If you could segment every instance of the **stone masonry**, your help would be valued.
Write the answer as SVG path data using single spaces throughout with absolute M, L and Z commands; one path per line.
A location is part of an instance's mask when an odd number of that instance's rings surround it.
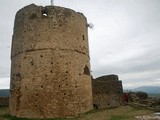
M 118 76 L 116 75 L 107 75 L 109 76 L 105 76 L 99 77 L 97 78 L 92 80 L 93 92 L 93 102 L 94 108 L 98 109 L 114 107 L 117 107 L 123 104 L 123 95 L 122 82 L 118 80 Z
M 86 17 L 82 14 L 69 9 L 55 6 L 49 6 L 43 7 L 32 4 L 19 10 L 16 15 L 15 19 L 14 28 L 14 32 L 12 40 L 11 65 L 11 79 L 10 90 L 11 92 L 9 110 L 10 108 L 10 114 L 17 117 L 36 118 L 49 118 L 77 116 L 77 115 L 91 110 L 93 105 L 92 100 L 92 91 L 90 69 L 89 51 L 88 44 L 87 21 Z
M 8 107 L 9 105 L 9 97 L 1 97 L 0 95 L 0 107 Z

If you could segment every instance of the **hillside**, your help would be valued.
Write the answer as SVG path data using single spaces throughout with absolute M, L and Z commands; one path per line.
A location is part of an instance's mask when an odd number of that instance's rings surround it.
M 9 96 L 9 89 L 1 89 L 0 92 L 0 96 L 5 97 Z
M 160 86 L 140 86 L 142 87 L 137 87 L 137 88 L 130 90 L 136 92 L 137 91 L 141 91 L 145 92 L 149 94 L 160 94 Z

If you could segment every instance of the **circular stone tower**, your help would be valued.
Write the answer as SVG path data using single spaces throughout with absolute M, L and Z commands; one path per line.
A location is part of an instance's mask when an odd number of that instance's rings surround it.
M 87 22 L 85 16 L 81 13 L 76 12 L 72 10 L 65 8 L 53 6 L 49 6 L 43 7 L 32 4 L 25 7 L 18 11 L 15 18 L 13 39 L 12 42 L 12 49 L 11 58 L 12 62 L 11 67 L 11 81 L 10 88 L 11 92 L 10 103 L 10 114 L 18 117 L 37 118 L 47 118 L 64 117 L 75 116 L 81 113 L 83 113 L 92 109 L 92 95 L 91 80 L 90 69 L 89 52 L 88 45 Z

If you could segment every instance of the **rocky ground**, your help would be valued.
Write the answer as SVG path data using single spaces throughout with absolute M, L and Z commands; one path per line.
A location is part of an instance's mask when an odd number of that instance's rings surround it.
M 160 116 L 154 115 L 156 114 L 152 114 L 150 115 L 146 115 L 140 116 L 136 116 L 134 117 L 138 120 L 160 120 Z

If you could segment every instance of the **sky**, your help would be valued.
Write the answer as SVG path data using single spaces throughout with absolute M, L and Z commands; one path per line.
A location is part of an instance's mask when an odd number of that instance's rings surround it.
M 91 66 L 91 73 L 94 78 L 105 75 L 112 74 L 117 74 L 122 81 L 124 89 L 132 89 L 141 86 L 160 86 L 160 13 L 160 0 L 93 0 L 82 0 L 84 1 L 76 0 L 54 0 L 54 6 L 60 6 L 72 9 L 78 12 L 81 12 L 87 17 L 88 23 L 92 23 L 95 27 L 92 29 L 88 29 L 89 39 L 90 58 Z M 13 33 L 14 19 L 16 12 L 23 7 L 32 3 L 42 6 L 50 5 L 50 0 L 0 0 L 0 15 L 1 13 L 0 22 L 0 85 L 0 89 L 5 89 L 9 88 L 10 80 L 10 66 L 11 62 L 10 58 L 12 35 Z

